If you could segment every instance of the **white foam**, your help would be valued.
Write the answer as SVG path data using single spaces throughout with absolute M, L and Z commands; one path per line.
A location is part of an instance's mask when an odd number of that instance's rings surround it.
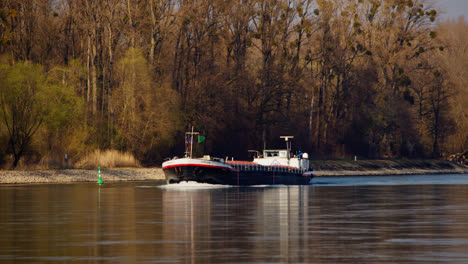
M 229 188 L 233 186 L 227 185 L 212 184 L 204 183 L 200 183 L 192 181 L 191 181 L 186 182 L 184 181 L 179 183 L 169 184 L 159 186 L 159 188 L 161 188 L 171 190 L 191 190 L 210 189 Z

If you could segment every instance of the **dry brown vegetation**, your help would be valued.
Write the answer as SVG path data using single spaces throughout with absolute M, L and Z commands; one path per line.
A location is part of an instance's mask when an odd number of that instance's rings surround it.
M 467 21 L 438 21 L 437 11 L 426 0 L 253 0 L 231 1 L 193 0 L 155 0 L 61 1 L 45 0 L 31 1 L 3 0 L 0 6 L 0 159 L 15 168 L 23 158 L 30 163 L 58 164 L 66 153 L 75 160 L 85 159 L 88 152 L 108 149 L 131 153 L 144 164 L 157 164 L 166 157 L 183 153 L 183 134 L 191 125 L 208 138 L 197 151 L 219 156 L 245 157 L 248 149 L 280 146 L 279 135 L 296 135 L 295 147 L 319 157 L 347 157 L 357 155 L 365 157 L 435 157 L 468 149 Z
M 96 150 L 95 151 L 86 155 L 81 159 L 75 163 L 74 167 L 80 168 L 95 169 L 99 167 L 106 168 L 120 168 L 137 167 L 141 167 L 140 163 L 137 161 L 131 153 L 123 153 L 116 150 L 108 150 L 104 151 Z

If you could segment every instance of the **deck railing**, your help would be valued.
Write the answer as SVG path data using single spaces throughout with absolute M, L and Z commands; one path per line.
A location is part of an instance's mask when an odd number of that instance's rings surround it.
M 245 171 L 266 172 L 264 171 L 270 172 L 289 173 L 293 173 L 297 174 L 306 172 L 308 170 L 301 168 L 295 168 L 280 166 L 266 166 L 255 164 L 257 165 L 243 164 L 234 164 L 232 165 L 235 169 Z

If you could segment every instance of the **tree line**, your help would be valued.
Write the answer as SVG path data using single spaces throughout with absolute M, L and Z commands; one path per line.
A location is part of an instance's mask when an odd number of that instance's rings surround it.
M 245 157 L 249 148 L 280 147 L 279 135 L 294 135 L 296 148 L 307 151 L 315 157 L 344 158 L 356 155 L 370 158 L 435 157 L 468 149 L 468 77 L 467 24 L 464 20 L 439 22 L 437 10 L 424 0 L 100 0 L 51 0 L 23 1 L 5 0 L 0 3 L 0 98 L 1 112 L 0 138 L 3 163 L 12 158 L 15 166 L 22 157 L 34 161 L 59 159 L 66 153 L 72 157 L 79 157 L 94 149 L 114 149 L 131 152 L 145 164 L 157 164 L 166 157 L 183 153 L 183 133 L 193 126 L 208 139 L 198 149 L 212 155 Z

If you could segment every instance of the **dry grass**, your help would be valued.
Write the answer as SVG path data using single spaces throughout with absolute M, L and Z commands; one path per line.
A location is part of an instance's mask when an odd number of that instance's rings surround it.
M 106 150 L 104 151 L 96 150 L 93 152 L 88 154 L 84 157 L 74 164 L 76 168 L 84 168 L 93 169 L 98 167 L 109 168 L 135 167 L 141 167 L 140 163 L 139 163 L 131 153 L 125 152 L 125 153 L 115 150 Z
M 7 155 L 4 162 L 1 166 L 0 170 L 44 170 L 52 168 L 58 168 L 60 167 L 59 163 L 54 160 L 51 159 L 50 156 L 46 156 L 42 159 L 39 161 L 36 159 L 27 159 L 24 157 L 21 158 L 18 163 L 16 167 L 17 168 L 13 168 L 13 155 Z

